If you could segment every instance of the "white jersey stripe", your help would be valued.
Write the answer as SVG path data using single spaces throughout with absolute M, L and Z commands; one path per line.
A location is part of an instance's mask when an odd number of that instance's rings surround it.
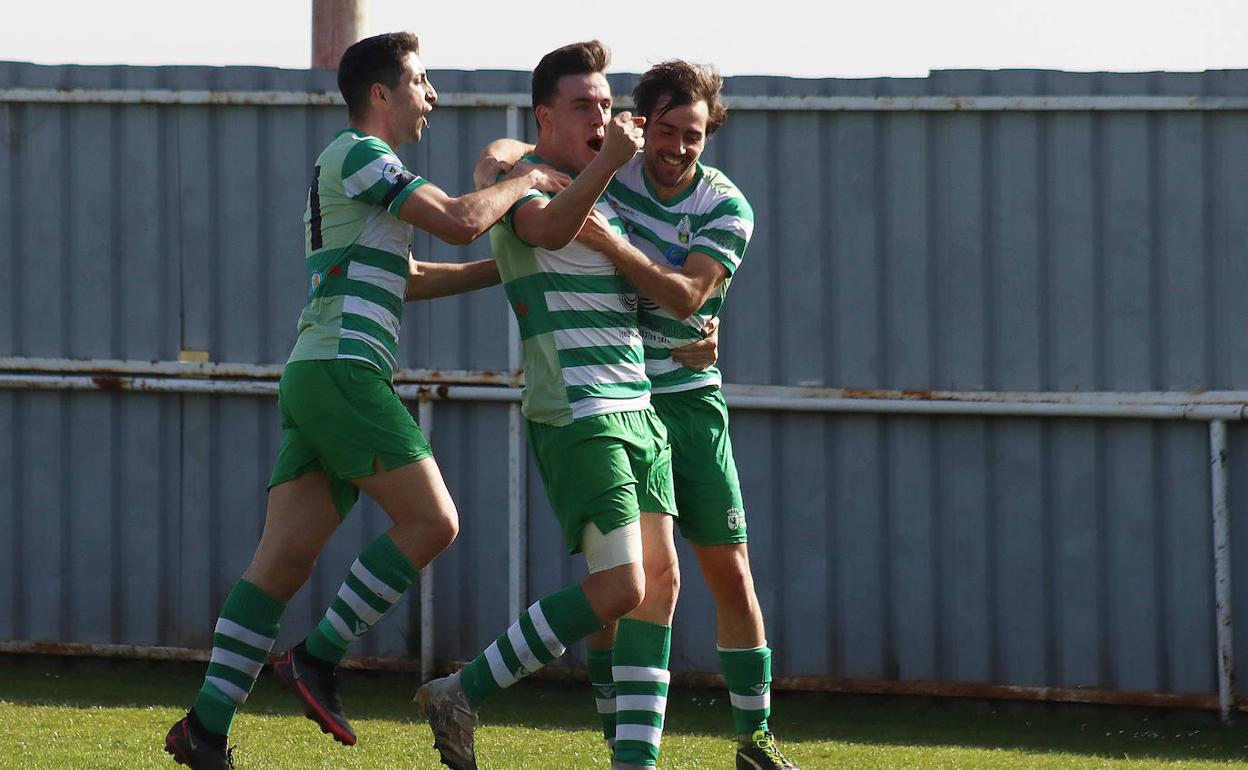
M 565 652 L 565 648 L 550 625 L 539 602 L 534 602 L 528 609 L 529 616 L 538 634 L 549 653 L 556 658 L 560 656 Z
M 370 571 L 357 559 L 350 569 L 351 574 L 361 581 L 366 587 L 388 603 L 392 605 L 398 602 L 402 594 L 376 576 Z
M 366 333 L 347 329 L 343 329 L 340 333 L 341 338 L 346 339 L 352 339 L 364 342 L 371 346 L 387 363 L 391 370 L 397 369 L 397 362 L 394 356 L 388 350 L 383 342 Z
M 652 377 L 674 371 L 682 368 L 683 366 L 670 357 L 662 359 L 646 359 L 645 366 L 645 371 L 648 377 Z
M 603 311 L 624 313 L 629 311 L 624 305 L 618 293 L 595 293 L 551 291 L 544 294 L 549 311 Z
M 206 681 L 212 684 L 233 701 L 237 705 L 243 704 L 246 700 L 248 696 L 248 692 L 229 681 L 218 677 L 207 676 Z
M 219 664 L 235 670 L 254 679 L 258 676 L 265 662 L 255 660 L 219 647 L 214 647 L 209 664 Z
M 267 637 L 252 631 L 228 619 L 220 617 L 213 631 L 267 652 L 272 649 L 275 639 Z
M 383 172 L 387 165 L 396 165 L 402 168 L 402 162 L 394 155 L 381 155 L 342 181 L 344 191 L 349 197 L 354 198 L 372 187 L 383 179 Z
M 337 595 L 347 604 L 359 619 L 370 626 L 375 625 L 381 618 L 383 614 L 372 607 L 347 584 L 343 582 Z
M 561 350 L 605 346 L 635 346 L 641 343 L 641 337 L 636 327 L 585 327 L 587 328 L 556 329 L 553 334 L 556 349 Z
M 364 282 L 382 289 L 402 300 L 405 296 L 407 282 L 405 277 L 390 271 L 357 262 L 351 262 L 347 271 L 347 277 L 352 280 Z
M 511 673 L 503 660 L 496 641 L 486 649 L 485 656 L 494 679 L 500 688 L 506 688 L 516 683 L 519 679 Z
M 401 320 L 386 308 L 363 298 L 352 296 L 345 296 L 343 303 L 343 313 L 357 315 L 367 318 L 380 326 L 397 339 Z
M 730 692 L 730 700 L 732 706 L 739 709 L 755 711 L 768 709 L 770 706 L 770 692 L 759 695 L 741 695 Z
M 630 399 L 607 398 L 593 397 L 583 399 L 571 404 L 571 409 L 574 419 L 610 413 L 632 411 L 641 411 L 650 407 L 650 393 L 648 392 L 641 396 Z
M 670 670 L 654 667 L 624 666 L 612 666 L 613 678 L 617 684 L 627 681 L 636 682 L 658 682 L 666 684 L 670 682 Z
M 646 380 L 646 366 L 641 363 L 626 362 L 617 364 L 598 364 L 563 368 L 564 381 L 569 386 L 580 386 L 642 382 Z
M 616 704 L 617 711 L 640 711 L 664 714 L 667 706 L 667 697 L 659 695 L 617 695 Z

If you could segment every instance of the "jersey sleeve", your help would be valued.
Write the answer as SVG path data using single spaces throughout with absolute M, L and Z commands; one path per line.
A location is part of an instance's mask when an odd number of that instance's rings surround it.
M 747 200 L 739 195 L 726 198 L 715 206 L 705 223 L 694 234 L 690 243 L 690 251 L 706 254 L 726 268 L 731 278 L 740 264 L 753 231 L 754 214 Z
M 407 169 L 399 158 L 381 141 L 371 138 L 358 143 L 345 157 L 341 175 L 345 194 L 351 199 L 372 205 L 385 207 L 396 217 L 403 203 L 411 193 L 429 181 Z

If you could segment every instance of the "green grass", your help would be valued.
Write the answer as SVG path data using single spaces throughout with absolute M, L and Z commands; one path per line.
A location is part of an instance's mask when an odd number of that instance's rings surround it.
M 1212 715 L 1198 713 L 807 694 L 775 694 L 773 724 L 789 756 L 807 770 L 976 770 L 993 768 L 1072 770 L 1086 768 L 1248 768 L 1248 725 L 1223 728 Z M 198 687 L 203 670 L 195 666 L 0 658 L 0 767 L 25 770 L 174 769 L 173 760 L 161 752 L 164 732 L 184 711 Z M 320 768 L 417 770 L 438 767 L 428 727 L 416 720 L 408 701 L 418 683 L 405 675 L 349 674 L 344 696 L 361 741 L 355 748 L 340 747 L 299 714 L 293 701 L 264 676 L 234 727 L 238 768 L 271 770 Z M 608 767 L 587 688 L 523 683 L 488 703 L 482 715 L 486 725 L 477 733 L 481 770 L 557 770 Z M 726 736 L 731 723 L 723 692 L 673 690 L 661 767 L 733 770 L 732 748 Z

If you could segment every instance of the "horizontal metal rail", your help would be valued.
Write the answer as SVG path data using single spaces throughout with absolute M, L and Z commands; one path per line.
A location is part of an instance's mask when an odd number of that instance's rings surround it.
M 727 404 L 734 409 L 803 412 L 1041 418 L 1192 420 L 1209 422 L 1218 671 L 1218 696 L 1135 694 L 1133 702 L 1116 695 L 1097 696 L 1111 700 L 1079 700 L 1081 691 L 931 683 L 927 694 L 955 695 L 958 687 L 967 692 L 992 693 L 960 697 L 1009 697 L 1040 700 L 1168 705 L 1216 703 L 1225 722 L 1241 702 L 1235 697 L 1232 641 L 1231 584 L 1226 422 L 1245 420 L 1248 391 L 1082 392 L 1012 392 L 848 389 L 746 385 L 724 385 Z M 59 391 L 121 391 L 198 395 L 277 395 L 281 366 L 203 362 L 198 363 L 18 358 L 0 358 L 0 389 Z M 401 398 L 420 402 L 420 424 L 431 432 L 434 401 L 519 403 L 523 376 L 516 372 L 481 372 L 408 369 L 396 373 L 396 390 Z M 422 651 L 420 669 L 427 678 L 432 668 L 432 584 L 421 584 Z M 883 692 L 894 683 L 873 682 L 871 692 Z M 895 683 L 898 694 L 915 683 Z M 514 483 L 508 484 L 512 497 L 520 495 Z
M 1248 111 L 1248 97 L 1234 96 L 1065 95 L 976 96 L 927 95 L 901 96 L 837 96 L 727 95 L 724 100 L 729 109 L 744 111 L 885 112 L 1069 112 Z M 105 89 L 0 87 L 0 103 L 33 104 L 179 105 L 188 106 L 343 106 L 343 101 L 337 92 L 175 89 Z M 487 93 L 449 92 L 439 94 L 438 102 L 441 107 L 531 108 L 530 93 Z M 617 107 L 632 108 L 631 98 L 621 95 L 616 102 Z

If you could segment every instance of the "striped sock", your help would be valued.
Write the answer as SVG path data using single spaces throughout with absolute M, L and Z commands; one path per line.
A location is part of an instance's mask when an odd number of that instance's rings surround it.
M 658 759 L 670 678 L 668 669 L 670 649 L 671 627 L 627 618 L 619 621 L 612 672 L 617 691 L 615 761 L 634 765 L 654 766 Z
M 602 725 L 604 737 L 609 745 L 614 746 L 616 730 L 616 688 L 612 673 L 613 657 L 613 648 L 600 649 L 588 648 L 587 659 L 589 676 L 598 714 Z
M 306 638 L 305 647 L 310 655 L 333 664 L 340 662 L 349 646 L 372 628 L 399 599 L 417 576 L 418 571 L 399 550 L 387 533 L 383 533 L 366 548 L 352 565 L 340 589 L 318 625 Z
M 757 730 L 767 730 L 770 711 L 771 650 L 766 645 L 752 649 L 734 649 L 718 648 L 722 668 L 729 691 L 736 735 L 749 737 Z
M 192 709 L 204 727 L 217 734 L 228 735 L 237 709 L 245 702 L 277 637 L 279 620 L 285 608 L 284 604 L 248 581 L 240 579 L 227 597 L 214 631 L 212 654 L 204 682 Z
M 573 585 L 544 597 L 532 605 L 494 642 L 463 669 L 460 678 L 465 694 L 472 705 L 477 706 L 489 696 L 513 684 L 521 678 L 539 669 L 564 653 L 567 646 L 603 628 L 603 624 L 596 616 L 579 585 Z

